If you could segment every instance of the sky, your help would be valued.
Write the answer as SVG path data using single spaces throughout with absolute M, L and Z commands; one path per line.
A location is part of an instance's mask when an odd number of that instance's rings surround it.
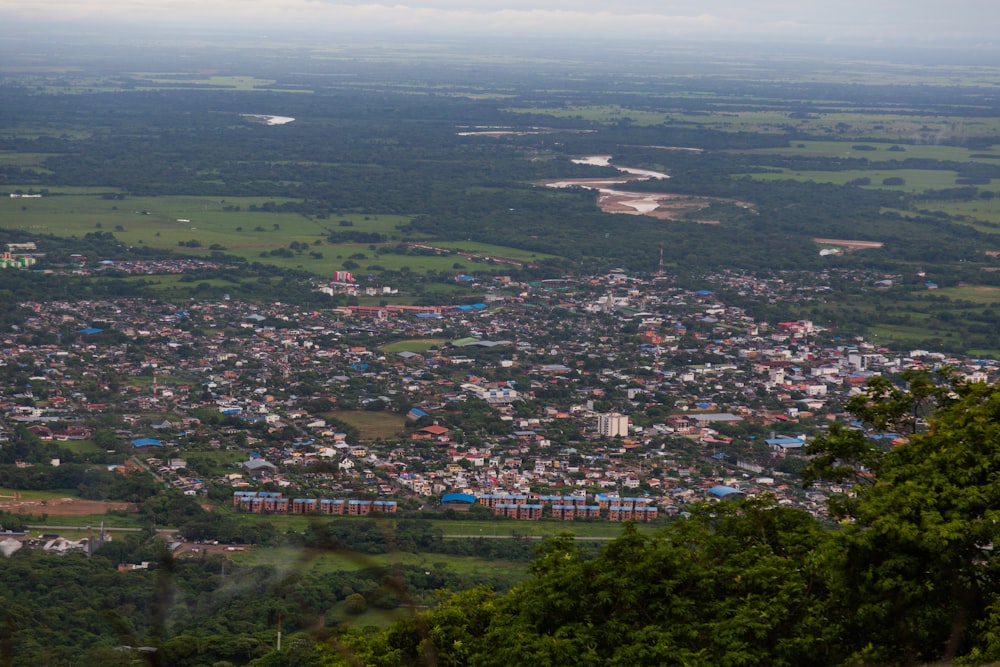
M 355 30 L 420 35 L 485 35 L 502 37 L 533 36 L 640 38 L 846 44 L 923 44 L 989 47 L 1000 43 L 995 31 L 1000 22 L 1000 0 L 628 0 L 412 0 L 382 4 L 365 0 L 0 0 L 0 16 L 23 21 L 57 21 L 108 26 L 123 23 L 153 26 L 192 25 L 263 30 L 270 28 L 336 33 Z

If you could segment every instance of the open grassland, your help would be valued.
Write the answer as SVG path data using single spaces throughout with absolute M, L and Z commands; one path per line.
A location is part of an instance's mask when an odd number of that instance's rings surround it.
M 42 153 L 30 153 L 0 150 L 0 165 L 5 166 L 31 167 L 40 165 L 46 159 L 54 154 Z
M 230 239 L 237 234 L 236 227 L 247 229 L 247 238 L 264 240 L 269 236 L 273 243 L 274 224 L 291 226 L 291 232 L 318 237 L 324 229 L 301 215 L 290 213 L 263 213 L 246 211 L 252 205 L 261 206 L 270 201 L 280 204 L 288 200 L 275 200 L 259 197 L 249 197 L 221 200 L 217 198 L 176 196 L 152 197 L 136 197 L 120 200 L 87 194 L 69 194 L 35 199 L 0 198 L 0 220 L 4 228 L 29 229 L 65 236 L 77 236 L 96 231 L 114 232 L 122 241 L 134 244 L 140 242 L 153 247 L 176 247 L 177 242 L 197 238 L 200 230 L 207 244 Z M 85 190 L 107 193 L 117 192 L 112 188 L 89 188 Z M 222 211 L 227 206 L 241 206 L 242 211 Z
M 5 137 L 35 140 L 41 138 L 66 138 L 75 140 L 88 138 L 92 136 L 92 132 L 77 127 L 37 125 L 26 123 L 18 123 L 5 126 L 0 130 L 0 137 Z M 7 186 L 12 189 L 17 186 Z M 35 171 L 44 171 L 37 168 Z
M 882 211 L 892 213 L 906 219 L 912 219 L 918 217 L 926 217 L 928 213 L 956 211 L 966 211 L 956 215 L 949 220 L 953 223 L 966 226 L 986 234 L 1000 234 L 1000 205 L 994 210 L 993 205 L 983 201 L 985 207 L 978 206 L 978 202 L 932 202 L 919 202 L 919 211 L 890 208 L 886 208 Z M 978 217 L 978 211 L 982 211 L 985 215 Z M 984 248 L 984 252 L 992 250 L 991 248 Z
M 9 185 L 4 187 L 3 192 L 37 193 L 41 193 L 47 196 L 82 195 L 93 195 L 97 196 L 106 195 L 114 195 L 121 194 L 120 188 L 92 186 L 62 186 L 44 187 L 28 185 Z M 30 205 L 34 200 L 26 200 L 28 201 L 14 202 L 20 205 Z
M 438 347 L 446 343 L 446 339 L 438 338 L 425 338 L 421 339 L 410 339 L 398 341 L 378 348 L 381 351 L 388 354 L 394 354 L 400 352 L 409 352 L 422 353 L 427 351 L 434 347 Z
M 955 187 L 958 176 L 955 171 L 912 169 L 865 169 L 834 171 L 824 171 L 814 170 L 804 171 L 781 169 L 779 173 L 755 173 L 746 175 L 756 180 L 765 181 L 791 180 L 842 185 L 861 178 L 871 178 L 871 184 L 865 187 L 916 193 L 931 189 Z M 889 178 L 904 178 L 904 185 L 883 185 L 882 180 Z
M 86 75 L 74 71 L 70 76 L 60 72 L 50 72 L 31 75 L 20 74 L 16 79 L 19 84 L 27 85 L 39 92 L 47 94 L 87 94 L 130 91 L 199 89 L 251 92 L 277 92 L 312 93 L 312 89 L 278 84 L 276 80 L 244 75 L 207 75 L 196 73 L 124 73 L 112 76 Z
M 292 200 L 257 197 L 226 198 L 174 196 L 129 198 L 120 200 L 100 196 L 114 193 L 113 189 L 77 188 L 74 193 L 36 199 L 0 198 L 0 227 L 78 238 L 93 232 L 109 232 L 125 244 L 173 251 L 191 256 L 208 258 L 217 251 L 256 262 L 328 276 L 335 270 L 349 270 L 361 275 L 386 271 L 436 272 L 467 271 L 502 273 L 508 270 L 504 265 L 453 255 L 375 253 L 376 244 L 330 243 L 328 239 L 342 233 L 377 233 L 393 240 L 379 246 L 392 247 L 404 240 L 420 240 L 419 234 L 402 238 L 399 228 L 409 222 L 408 216 L 347 214 L 325 219 L 290 212 L 249 210 L 271 204 L 278 206 Z M 532 261 L 536 254 L 500 246 L 468 243 L 443 246 L 486 255 Z M 173 279 L 161 280 L 163 291 L 186 295 L 184 285 Z
M 900 325 L 879 323 L 869 327 L 868 331 L 876 345 L 892 345 L 900 347 L 922 345 L 930 338 L 937 337 L 943 339 L 948 339 L 953 335 L 949 332 L 941 331 L 930 331 L 926 328 L 919 325 Z M 998 352 L 993 350 L 994 355 Z
M 859 136 L 890 142 L 936 143 L 943 140 L 990 137 L 1000 143 L 1000 118 L 978 118 L 946 117 L 904 113 L 878 114 L 832 108 L 803 117 L 794 117 L 788 110 L 742 110 L 754 102 L 742 99 L 733 101 L 719 95 L 713 106 L 717 108 L 732 105 L 733 111 L 711 111 L 695 113 L 672 110 L 669 100 L 664 100 L 662 111 L 639 110 L 615 105 L 588 105 L 557 107 L 512 107 L 504 110 L 510 112 L 575 119 L 588 123 L 614 124 L 624 122 L 642 126 L 665 124 L 673 126 L 688 126 L 733 132 L 774 133 L 791 131 L 832 137 Z M 713 101 L 713 95 L 698 97 L 707 103 Z
M 178 242 L 196 239 L 206 247 L 214 243 L 273 248 L 286 246 L 293 241 L 309 243 L 324 239 L 331 233 L 347 231 L 387 234 L 396 234 L 398 227 L 409 220 L 407 216 L 346 214 L 336 218 L 320 219 L 292 212 L 253 210 L 249 208 L 278 207 L 295 199 L 261 197 L 233 197 L 227 198 L 187 196 L 131 197 L 121 200 L 100 197 L 104 193 L 114 194 L 119 191 L 114 188 L 53 188 L 46 197 L 36 199 L 0 198 L 0 220 L 5 228 L 34 229 L 60 235 L 80 235 L 98 230 L 112 231 L 124 242 L 134 244 L 140 243 L 153 247 L 175 247 Z M 7 186 L 8 190 L 28 191 L 29 187 Z
M 194 87 L 208 87 L 240 91 L 271 90 L 275 88 L 276 81 L 272 79 L 262 79 L 251 76 L 223 76 L 219 75 L 205 76 L 181 73 L 167 75 L 155 73 L 148 74 L 136 73 L 131 75 L 137 79 L 136 84 L 136 89 L 153 89 L 166 87 L 173 88 L 182 88 L 186 85 Z
M 955 221 L 961 223 L 971 223 L 976 221 L 1000 226 L 1000 197 L 995 197 L 991 199 L 979 199 L 968 201 L 922 201 L 917 204 L 918 209 L 942 212 L 952 216 Z M 987 225 L 983 227 L 982 231 L 989 231 L 993 233 L 1000 231 Z
M 103 522 L 105 527 L 122 528 L 142 528 L 142 521 L 138 515 L 134 513 L 119 511 L 108 513 L 95 512 L 90 514 L 58 514 L 58 507 L 47 507 L 38 512 L 32 512 L 37 520 L 39 515 L 43 513 L 47 514 L 46 521 L 33 521 L 32 523 L 54 526 L 58 525 L 77 526 L 83 531 L 88 527 L 98 528 Z M 96 503 L 99 501 L 80 501 L 90 503 Z
M 385 411 L 336 411 L 327 414 L 332 417 L 346 422 L 359 429 L 364 440 L 374 440 L 398 437 L 405 428 L 406 421 L 403 416 Z
M 853 140 L 831 140 L 829 141 L 813 141 L 791 142 L 789 147 L 746 150 L 738 152 L 749 154 L 833 158 L 864 158 L 873 162 L 898 161 L 910 159 L 924 159 L 963 162 L 983 162 L 989 164 L 998 164 L 1000 160 L 1000 152 L 995 145 L 987 149 L 971 149 L 963 147 L 934 144 L 906 144 L 870 142 Z
M 472 253 L 489 257 L 500 257 L 527 262 L 531 262 L 547 258 L 556 258 L 556 256 L 544 253 L 538 253 L 531 251 L 489 244 L 464 241 L 453 241 L 441 242 L 435 241 L 431 245 L 438 248 L 442 248 L 461 252 Z M 464 258 L 459 257 L 457 261 L 463 261 Z
M 992 306 L 1000 303 L 1000 287 L 986 286 L 963 285 L 955 287 L 941 288 L 933 291 L 932 294 L 937 297 L 945 297 L 954 300 L 959 300 L 973 303 L 977 305 Z
M 189 458 L 193 457 L 199 459 L 211 461 L 220 465 L 226 465 L 233 464 L 247 460 L 247 453 L 240 451 L 216 450 L 205 450 L 203 451 L 195 451 L 185 452 L 185 456 Z
M 13 499 L 28 501 L 43 501 L 57 500 L 67 498 L 79 498 L 78 493 L 74 490 L 67 489 L 45 490 L 24 490 L 0 488 L 0 501 L 15 500 Z
M 165 298 L 177 296 L 187 296 L 204 289 L 204 284 L 214 288 L 228 289 L 238 285 L 238 283 L 227 279 L 215 279 L 211 278 L 201 279 L 193 283 L 180 274 L 162 274 L 158 275 L 124 278 L 128 282 L 141 282 L 146 283 L 146 289 Z
M 92 441 L 86 440 L 68 440 L 60 441 L 57 445 L 62 449 L 77 454 L 83 454 L 101 453 L 103 450 Z

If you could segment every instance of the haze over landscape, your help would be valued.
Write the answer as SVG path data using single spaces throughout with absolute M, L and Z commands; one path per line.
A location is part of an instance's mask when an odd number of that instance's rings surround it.
M 0 666 L 327 667 L 896 666 L 1000 664 L 1000 154 L 1000 4 L 983 0 L 756 1 L 420 0 L 411 4 L 313 0 L 0 0 Z
M 803 44 L 960 46 L 964 48 L 995 48 L 995 26 L 1000 23 L 1000 6 L 989 0 L 959 0 L 945 3 L 928 0 L 845 0 L 834 3 L 800 2 L 792 0 L 717 0 L 687 1 L 633 0 L 627 3 L 610 3 L 598 0 L 478 2 L 435 0 L 395 4 L 371 2 L 315 0 L 217 0 L 208 4 L 183 0 L 2 0 L 0 10 L 7 28 L 0 27 L 0 34 L 22 23 L 76 25 L 80 30 L 102 29 L 111 32 L 124 25 L 152 28 L 183 27 L 198 31 L 243 29 L 254 30 L 299 30 L 306 34 L 364 31 L 396 35 L 455 36 L 483 35 L 508 37 L 641 38 L 755 42 L 785 42 Z

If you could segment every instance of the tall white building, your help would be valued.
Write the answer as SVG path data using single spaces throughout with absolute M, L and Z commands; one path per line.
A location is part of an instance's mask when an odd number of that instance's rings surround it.
M 618 413 L 604 413 L 598 415 L 597 427 L 599 434 L 605 437 L 627 436 L 629 427 L 629 417 Z

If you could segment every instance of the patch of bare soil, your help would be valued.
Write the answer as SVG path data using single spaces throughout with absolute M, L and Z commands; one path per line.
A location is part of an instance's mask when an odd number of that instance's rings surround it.
M 882 242 L 855 240 L 834 239 L 824 238 L 813 238 L 814 243 L 843 247 L 848 251 L 879 248 L 883 247 L 884 243 Z
M 621 191 L 601 190 L 597 201 L 598 207 L 605 212 L 648 216 L 663 220 L 680 220 L 707 208 L 714 203 L 725 200 L 694 197 L 665 193 L 634 193 Z M 719 220 L 693 220 L 702 224 L 719 224 Z M 750 206 L 726 200 L 726 203 L 736 204 L 748 208 Z

